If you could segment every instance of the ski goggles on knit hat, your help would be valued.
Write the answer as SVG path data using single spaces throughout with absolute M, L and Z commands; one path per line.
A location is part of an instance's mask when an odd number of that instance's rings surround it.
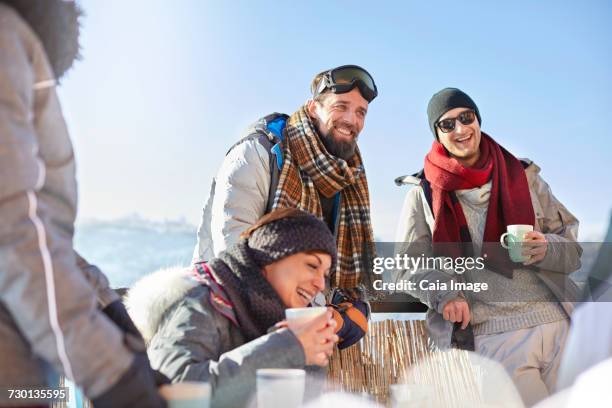
M 346 93 L 357 87 L 364 98 L 369 103 L 377 96 L 378 92 L 373 77 L 364 69 L 356 65 L 345 65 L 324 72 L 317 75 L 320 79 L 313 87 L 311 90 L 314 98 L 327 91 L 337 94 Z

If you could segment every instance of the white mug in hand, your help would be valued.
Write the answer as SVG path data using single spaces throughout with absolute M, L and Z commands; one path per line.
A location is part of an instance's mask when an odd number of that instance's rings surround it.
M 516 225 L 507 225 L 507 232 L 501 235 L 500 242 L 503 247 L 509 250 L 509 254 L 512 261 L 517 262 L 526 262 L 530 257 L 522 255 L 523 248 L 522 244 L 525 240 L 525 234 L 534 230 L 532 225 L 526 225 L 516 224 Z
M 289 328 L 293 329 L 293 328 L 301 326 L 306 323 L 313 319 L 318 317 L 323 314 L 327 311 L 327 307 L 306 307 L 302 308 L 290 308 L 285 310 L 285 314 Z

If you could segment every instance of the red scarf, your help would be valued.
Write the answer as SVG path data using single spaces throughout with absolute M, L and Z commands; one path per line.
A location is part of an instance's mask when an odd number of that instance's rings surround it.
M 526 176 L 521 162 L 484 132 L 480 144 L 480 157 L 473 167 L 466 167 L 450 156 L 441 143 L 435 141 L 425 160 L 425 177 L 432 187 L 432 206 L 434 218 L 433 243 L 452 243 L 471 242 L 466 220 L 461 205 L 452 192 L 459 189 L 467 189 L 479 187 L 491 180 L 492 184 L 483 239 L 483 256 L 494 271 L 510 277 L 516 265 L 509 258 L 508 252 L 499 245 L 500 236 L 506 231 L 506 225 L 525 224 L 534 225 L 535 217 Z M 447 256 L 466 256 L 465 252 L 457 245 L 454 249 L 444 248 Z

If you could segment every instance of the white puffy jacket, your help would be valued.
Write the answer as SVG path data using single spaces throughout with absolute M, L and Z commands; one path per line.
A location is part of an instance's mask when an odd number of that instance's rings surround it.
M 197 243 L 193 255 L 193 262 L 210 260 L 231 245 L 237 242 L 241 233 L 252 225 L 265 214 L 271 182 L 270 153 L 256 138 L 245 140 L 234 146 L 227 154 L 211 186 L 209 196 L 204 206 L 202 218 L 198 231 Z M 252 134 L 257 131 L 270 132 L 266 130 L 266 119 L 262 118 L 247 130 L 247 135 Z

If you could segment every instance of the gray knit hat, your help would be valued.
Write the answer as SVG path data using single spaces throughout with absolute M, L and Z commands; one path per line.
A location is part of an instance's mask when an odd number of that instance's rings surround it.
M 447 112 L 452 109 L 462 107 L 474 110 L 480 125 L 482 125 L 482 120 L 477 106 L 470 96 L 456 88 L 445 88 L 432 96 L 428 104 L 427 112 L 430 128 L 435 138 L 437 139 L 437 135 L 435 127 L 437 120 Z
M 333 270 L 336 262 L 337 249 L 334 237 L 326 224 L 315 216 L 304 211 L 292 208 L 282 208 L 274 211 L 261 218 L 258 222 L 240 236 L 246 240 L 253 259 L 261 268 L 289 256 L 300 252 L 319 251 L 329 254 L 332 258 L 331 270 Z

